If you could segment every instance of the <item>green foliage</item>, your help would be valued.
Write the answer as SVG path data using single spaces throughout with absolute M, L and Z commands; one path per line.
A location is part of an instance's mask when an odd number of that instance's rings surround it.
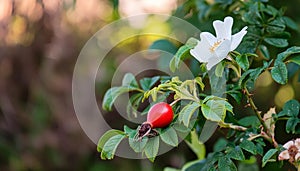
M 144 149 L 145 154 L 150 161 L 154 162 L 156 155 L 157 157 L 159 146 L 159 137 L 153 137 L 155 138 L 150 138 L 147 143 L 145 147 L 145 151 Z
M 262 167 L 263 167 L 269 162 L 274 162 L 277 160 L 272 158 L 278 151 L 277 149 L 269 149 L 271 150 L 267 151 L 263 157 L 262 162 Z
M 143 153 L 152 163 L 159 152 L 160 143 L 174 147 L 179 146 L 179 139 L 184 139 L 190 149 L 197 155 L 198 159 L 186 163 L 181 170 L 188 171 L 198 170 L 202 171 L 213 170 L 259 170 L 257 160 L 262 158 L 261 162 L 263 167 L 269 162 L 277 161 L 279 149 L 275 129 L 277 121 L 285 121 L 287 134 L 300 134 L 299 101 L 293 100 L 286 102 L 281 112 L 276 112 L 275 108 L 271 108 L 268 112 L 263 115 L 256 105 L 251 93 L 255 87 L 255 83 L 264 71 L 270 71 L 272 79 L 279 84 L 287 84 L 292 75 L 297 73 L 297 69 L 291 69 L 291 63 L 299 68 L 300 64 L 300 47 L 296 46 L 289 47 L 289 39 L 292 35 L 288 29 L 298 30 L 298 26 L 291 18 L 284 16 L 284 10 L 275 8 L 263 0 L 259 1 L 254 0 L 246 1 L 220 0 L 212 2 L 202 0 L 198 1 L 187 1 L 177 8 L 174 15 L 182 18 L 195 24 L 200 30 L 212 32 L 212 26 L 208 27 L 208 23 L 229 15 L 237 21 L 233 27 L 233 34 L 240 28 L 247 26 L 247 33 L 242 42 L 235 51 L 229 52 L 229 58 L 223 60 L 209 71 L 203 68 L 203 63 L 192 73 L 198 76 L 188 80 L 180 80 L 178 76 L 164 78 L 158 76 L 143 78 L 137 81 L 132 74 L 125 74 L 121 87 L 113 87 L 104 95 L 103 108 L 107 110 L 111 110 L 113 103 L 119 95 L 130 92 L 129 103 L 127 107 L 127 112 L 138 118 L 138 106 L 147 99 L 153 100 L 140 115 L 145 114 L 153 104 L 162 101 L 170 101 L 175 115 L 171 124 L 164 128 L 157 128 L 158 135 L 141 137 L 137 142 L 137 136 L 141 126 L 134 129 L 124 126 L 124 132 L 118 133 L 114 132 L 106 134 L 100 139 L 99 151 L 104 159 L 112 159 L 117 146 L 124 138 L 128 138 L 129 146 L 137 153 Z M 154 42 L 149 48 L 166 51 L 174 55 L 169 65 L 171 71 L 173 72 L 180 67 L 182 61 L 193 62 L 190 58 L 190 50 L 196 47 L 198 40 L 191 38 L 178 48 L 171 41 L 162 39 Z M 198 139 L 206 121 L 218 124 L 220 130 L 229 129 L 223 132 L 227 139 L 218 137 L 212 151 L 206 154 L 205 144 Z M 241 111 L 232 109 L 236 105 L 249 106 L 253 112 L 246 110 Z M 168 167 L 164 171 L 172 171 L 179 170 Z M 225 93 L 233 98 L 235 102 L 225 96 Z M 263 149 L 269 149 L 266 153 Z
M 98 152 L 101 152 L 101 159 L 113 159 L 116 149 L 120 142 L 125 138 L 125 134 L 121 131 L 117 130 L 110 130 L 106 132 L 99 140 L 97 147 Z
M 169 145 L 173 146 L 177 146 L 178 144 L 178 137 L 176 132 L 174 128 L 170 127 L 166 129 L 160 133 L 160 137 L 162 141 Z
M 208 98 L 204 99 L 201 109 L 203 116 L 208 120 L 214 121 L 217 122 L 223 122 L 226 116 L 226 111 L 232 112 L 232 106 L 225 100 L 220 98 L 212 97 L 206 97 Z
M 178 118 L 179 122 L 181 122 L 187 127 L 189 127 L 191 118 L 195 112 L 200 106 L 200 104 L 196 102 L 193 102 L 189 104 L 184 107 L 180 112 Z M 197 110 L 196 115 L 198 112 Z
M 172 59 L 170 63 L 170 70 L 173 72 L 179 67 L 180 63 L 180 61 L 188 58 L 189 57 L 190 57 L 189 51 L 194 48 L 197 44 L 197 40 L 195 38 L 191 38 L 187 40 L 186 44 L 185 44 L 178 49 L 178 50 Z
M 271 71 L 272 78 L 277 82 L 281 84 L 285 84 L 287 83 L 288 75 L 287 68 L 284 62 L 288 57 L 294 54 L 300 53 L 300 47 L 298 47 L 294 46 L 294 47 L 289 48 L 285 51 L 277 55 L 274 66 Z M 294 61 L 292 60 L 295 59 L 294 60 L 297 65 L 297 58 L 293 58 L 290 60 Z
M 229 171 L 227 170 L 233 171 L 237 171 L 237 169 L 235 165 L 230 158 L 226 157 L 221 157 L 220 159 L 219 157 L 218 164 L 219 171 Z
M 278 113 L 277 117 L 286 117 L 288 118 L 286 124 L 286 132 L 288 133 L 292 132 L 293 133 L 300 133 L 300 130 L 295 128 L 297 127 L 297 126 L 300 122 L 300 120 L 298 116 L 299 115 L 299 111 L 300 105 L 298 101 L 296 100 L 291 100 L 287 102 L 286 102 L 284 106 L 282 111 L 279 113 Z

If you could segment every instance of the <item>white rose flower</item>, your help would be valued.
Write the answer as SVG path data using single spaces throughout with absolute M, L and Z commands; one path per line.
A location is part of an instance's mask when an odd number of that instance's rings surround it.
M 195 48 L 190 50 L 191 55 L 195 57 L 199 62 L 207 63 L 207 69 L 209 70 L 225 58 L 226 58 L 229 52 L 235 50 L 241 42 L 246 33 L 247 26 L 246 26 L 239 32 L 231 36 L 232 32 L 233 18 L 231 17 L 225 17 L 224 22 L 217 20 L 213 22 L 213 26 L 216 32 L 216 37 L 210 33 L 208 32 L 204 32 L 200 33 L 200 39 L 201 39 L 195 47 Z
M 293 162 L 294 161 L 298 161 L 300 158 L 300 138 L 298 138 L 294 141 L 289 141 L 282 146 L 287 150 L 282 151 L 279 155 L 278 158 L 278 160 L 289 160 Z

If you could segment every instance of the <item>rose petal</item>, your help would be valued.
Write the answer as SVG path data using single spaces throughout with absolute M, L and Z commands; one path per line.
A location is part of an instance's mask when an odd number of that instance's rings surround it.
M 288 151 L 289 150 L 285 150 L 281 152 L 278 157 L 278 160 L 286 160 L 290 158 Z
M 214 54 L 211 53 L 209 49 L 210 47 L 210 46 L 207 40 L 205 39 L 207 38 L 201 38 L 201 41 L 198 41 L 198 44 L 194 47 L 195 48 L 190 50 L 190 54 L 196 58 L 199 62 L 208 62 L 208 61 Z
M 233 35 L 231 39 L 231 44 L 230 51 L 232 51 L 236 49 L 241 42 L 244 36 L 245 36 L 247 32 L 246 28 L 247 30 L 247 26 L 245 27 L 239 32 Z
M 294 142 L 292 141 L 288 141 L 288 142 L 283 145 L 283 146 L 285 149 L 289 149 L 293 144 L 294 146 Z
M 210 59 L 207 64 L 207 70 L 209 70 L 214 66 L 219 63 L 222 59 L 221 59 L 216 56 L 215 56 L 211 58 Z
M 231 31 L 233 23 L 233 18 L 229 16 L 224 19 L 224 22 L 223 22 L 219 20 L 217 20 L 213 22 L 213 26 L 215 30 L 216 34 L 218 40 L 221 40 L 226 39 L 231 40 L 231 33 L 232 33 Z
M 294 143 L 295 145 L 298 149 L 299 151 L 300 149 L 300 138 L 297 138 Z
M 210 33 L 208 32 L 202 32 L 200 35 L 201 41 L 204 37 L 206 39 L 210 46 L 212 46 L 217 42 L 217 38 Z
M 230 50 L 230 41 L 228 40 L 224 40 L 224 42 L 223 40 L 217 48 L 216 46 L 215 52 L 217 57 L 221 60 L 222 60 L 227 57 L 228 54 Z

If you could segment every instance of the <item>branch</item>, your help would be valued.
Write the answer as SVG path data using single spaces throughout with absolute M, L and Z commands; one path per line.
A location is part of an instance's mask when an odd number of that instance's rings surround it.
M 263 119 L 261 116 L 261 111 L 259 111 L 255 104 L 254 103 L 254 102 L 251 96 L 252 96 L 249 92 L 247 88 L 246 89 L 245 87 L 244 92 L 246 95 L 246 96 L 251 108 L 252 108 L 255 114 L 259 120 L 262 125 L 264 130 L 268 133 L 269 132 L 268 128 Z
M 219 126 L 223 128 L 228 128 L 233 129 L 239 131 L 246 131 L 247 129 L 247 128 L 242 126 L 230 124 L 229 123 L 219 122 Z

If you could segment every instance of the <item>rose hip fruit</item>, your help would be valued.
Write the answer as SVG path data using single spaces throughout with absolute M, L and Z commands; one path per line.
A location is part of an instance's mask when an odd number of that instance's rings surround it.
M 152 106 L 149 111 L 147 117 L 147 122 L 145 123 L 149 123 L 151 126 L 151 128 L 162 128 L 167 126 L 172 122 L 174 113 L 173 112 L 172 108 L 169 104 L 164 102 L 160 102 Z

